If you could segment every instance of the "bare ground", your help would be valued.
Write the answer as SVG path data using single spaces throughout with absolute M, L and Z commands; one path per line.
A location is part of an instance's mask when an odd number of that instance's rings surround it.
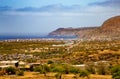
M 0 79 L 57 79 L 55 77 L 55 73 L 48 73 L 46 77 L 45 78 L 44 74 L 40 74 L 35 72 L 25 72 L 24 76 L 13 76 L 15 75 L 9 76 L 0 76 Z M 90 75 L 90 79 L 111 79 L 111 75 Z M 62 79 L 75 79 L 74 76 L 74 74 L 66 74 L 68 75 L 64 74 L 62 75 Z M 86 79 L 88 78 L 83 78 L 79 77 L 78 79 Z

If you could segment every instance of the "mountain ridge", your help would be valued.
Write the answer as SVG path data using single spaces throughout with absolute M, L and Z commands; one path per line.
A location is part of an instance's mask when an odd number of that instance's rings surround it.
M 82 27 L 80 28 L 59 28 L 54 31 L 50 32 L 49 35 L 50 36 L 78 36 L 79 37 L 78 33 L 79 34 L 81 34 L 82 37 L 82 34 L 84 32 L 86 32 L 87 30 L 91 30 L 96 28 L 98 27 Z M 79 32 L 83 32 L 81 33 Z
M 114 16 L 116 17 L 112 17 L 108 19 L 104 22 L 103 23 L 102 25 L 88 34 L 85 35 L 86 38 L 95 38 L 93 39 L 102 38 L 112 38 L 110 39 L 115 38 L 117 38 L 115 37 L 120 38 L 120 16 Z
M 77 36 L 82 39 L 104 39 L 111 38 L 109 39 L 119 38 L 120 40 L 120 16 L 114 16 L 116 17 L 112 17 L 103 22 L 104 23 L 100 26 L 96 27 L 88 27 L 74 28 L 58 28 L 57 30 L 53 31 L 50 33 L 48 34 L 51 36 Z

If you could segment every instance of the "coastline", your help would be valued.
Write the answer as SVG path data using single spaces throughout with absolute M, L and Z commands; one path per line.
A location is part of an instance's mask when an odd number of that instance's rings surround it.
M 37 36 L 39 35 L 28 35 L 30 36 L 26 35 L 0 35 L 0 41 L 5 41 L 12 40 L 14 41 L 18 40 L 16 41 L 21 40 L 21 41 L 24 40 L 30 40 L 28 41 L 33 40 L 71 40 L 69 39 L 73 40 L 78 39 L 78 37 L 72 36 L 55 36 L 43 35 Z

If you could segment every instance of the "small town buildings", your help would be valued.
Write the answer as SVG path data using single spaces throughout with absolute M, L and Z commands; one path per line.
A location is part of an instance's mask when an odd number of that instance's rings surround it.
M 19 63 L 19 61 L 15 60 L 10 60 L 12 61 L 8 60 L 10 61 L 0 61 L 0 68 L 13 67 L 18 67 Z

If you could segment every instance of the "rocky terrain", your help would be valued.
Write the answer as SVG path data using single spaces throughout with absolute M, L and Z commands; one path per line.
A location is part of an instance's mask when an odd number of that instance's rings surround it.
M 56 30 L 48 34 L 51 36 L 77 36 L 82 37 L 88 32 L 97 28 L 98 27 L 84 27 L 80 28 L 59 28 Z
M 85 35 L 86 38 L 95 38 L 93 39 L 100 38 L 108 38 L 115 39 L 120 38 L 120 16 L 115 16 L 117 17 L 113 17 L 107 20 L 103 23 L 101 27 L 99 27 L 96 29 L 92 31 L 88 34 Z
M 110 38 L 116 39 L 120 38 L 120 16 L 117 16 L 113 17 L 107 20 L 99 27 L 89 27 L 75 28 L 60 28 L 48 34 L 51 36 L 77 36 L 81 38 L 97 39 L 103 39 L 101 38 L 105 39 L 108 38 L 112 39 Z

